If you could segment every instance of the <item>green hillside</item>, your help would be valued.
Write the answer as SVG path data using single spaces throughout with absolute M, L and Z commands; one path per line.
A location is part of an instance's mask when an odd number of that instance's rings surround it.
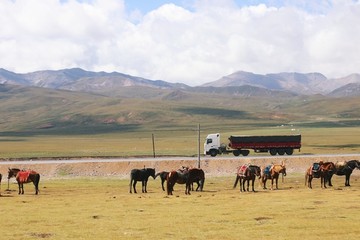
M 304 134 L 304 146 L 308 148 L 308 153 L 344 150 L 359 151 L 359 136 L 356 132 L 360 124 L 360 109 L 358 104 L 360 97 L 346 98 L 331 98 L 318 95 L 314 96 L 297 96 L 276 92 L 256 94 L 252 88 L 253 94 L 246 94 L 240 92 L 218 91 L 169 90 L 139 87 L 124 88 L 120 91 L 109 93 L 95 94 L 30 87 L 22 87 L 10 85 L 0 85 L 0 157 L 83 156 L 117 156 L 152 155 L 151 134 L 155 133 L 158 151 L 160 155 L 192 155 L 197 153 L 197 125 L 201 124 L 202 139 L 210 132 L 220 132 L 225 135 L 236 134 L 274 134 L 283 133 L 288 134 L 295 130 Z M 332 138 L 331 132 L 337 133 L 339 141 Z

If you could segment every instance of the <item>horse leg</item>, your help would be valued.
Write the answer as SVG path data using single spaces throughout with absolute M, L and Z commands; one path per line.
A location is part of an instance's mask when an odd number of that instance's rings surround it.
M 276 182 L 276 189 L 278 189 L 278 178 L 277 176 L 275 180 Z
M 129 194 L 130 193 L 132 193 L 132 184 L 133 180 L 131 176 L 129 187 L 130 186 Z
M 249 193 L 249 189 L 250 179 L 245 180 L 247 181 L 247 190 Z
M 346 174 L 345 177 L 345 186 L 350 186 L 350 174 Z
M 18 187 L 19 189 L 18 194 L 21 194 L 21 184 L 22 183 L 18 182 Z
M 162 190 L 165 191 L 164 185 L 165 179 L 162 178 L 161 180 Z
M 254 188 L 255 178 L 255 176 L 252 180 L 252 191 L 255 192 Z
M 135 180 L 134 179 L 133 186 L 134 193 L 137 193 L 136 189 L 136 185 L 137 181 Z
M 35 187 L 35 194 L 37 195 L 39 192 L 39 187 L 38 187 L 40 179 L 40 175 L 38 174 L 36 175 L 35 176 L 33 183 Z
M 265 177 L 262 178 L 263 185 L 263 189 L 267 189 L 266 186 L 266 184 L 267 178 Z

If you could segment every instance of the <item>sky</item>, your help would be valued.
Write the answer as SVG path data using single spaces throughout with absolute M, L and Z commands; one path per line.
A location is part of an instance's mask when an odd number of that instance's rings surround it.
M 228 0 L 178 0 L 174 1 L 158 0 L 0 0 L 0 68 L 19 73 L 24 73 L 42 70 L 56 70 L 68 68 L 82 68 L 89 71 L 119 72 L 149 79 L 183 83 L 194 86 L 213 81 L 237 71 L 246 71 L 260 74 L 284 72 L 299 72 L 304 73 L 319 72 L 330 78 L 343 77 L 353 73 L 360 73 L 360 0 L 354 0 Z

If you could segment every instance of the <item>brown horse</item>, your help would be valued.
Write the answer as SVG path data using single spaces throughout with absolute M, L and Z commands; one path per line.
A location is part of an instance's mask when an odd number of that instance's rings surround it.
M 271 179 L 271 190 L 273 190 L 273 189 L 274 179 L 276 184 L 276 189 L 278 189 L 278 179 L 281 172 L 282 176 L 283 181 L 284 179 L 283 177 L 286 176 L 286 168 L 284 163 L 280 164 L 282 165 L 270 165 L 263 169 L 261 178 L 263 185 L 263 189 L 267 189 L 266 187 L 266 183 L 267 179 Z
M 36 196 L 39 192 L 39 188 L 38 187 L 40 179 L 40 174 L 32 170 L 22 170 L 15 168 L 9 168 L 8 171 L 8 180 L 13 177 L 15 177 L 18 184 L 19 189 L 19 193 L 17 194 L 24 194 L 24 189 L 23 184 L 26 183 L 33 182 L 33 183 L 35 187 L 35 192 Z
M 319 163 L 315 163 L 306 170 L 305 177 L 305 185 L 306 185 L 310 188 L 312 188 L 312 179 L 315 178 L 320 178 L 321 180 L 321 188 L 326 188 L 326 184 L 328 180 L 329 182 L 329 186 L 332 186 L 330 180 L 336 169 L 335 164 L 332 162 L 327 162 L 323 163 L 321 160 Z
M 196 168 L 189 168 L 191 169 L 184 168 L 186 169 L 176 171 L 172 171 L 168 173 L 166 180 L 167 180 L 167 194 L 172 196 L 173 188 L 175 184 L 175 183 L 182 184 L 186 184 L 185 193 L 186 194 L 190 194 L 191 187 L 193 182 L 198 182 L 198 186 L 196 190 L 197 191 L 200 187 L 200 191 L 204 190 L 203 189 L 205 178 L 204 170 Z
M 233 188 L 235 188 L 236 187 L 238 182 L 240 182 L 240 191 L 244 191 L 245 193 L 245 182 L 247 182 L 247 191 L 249 191 L 249 189 L 250 179 L 252 182 L 252 191 L 255 192 L 254 188 L 254 184 L 256 177 L 257 176 L 260 180 L 261 176 L 261 171 L 260 167 L 255 165 L 250 165 L 246 164 L 241 166 L 240 166 L 237 171 L 236 179 Z

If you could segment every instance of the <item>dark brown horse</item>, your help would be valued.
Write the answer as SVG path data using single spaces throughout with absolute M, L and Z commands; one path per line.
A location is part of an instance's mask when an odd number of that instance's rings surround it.
M 159 176 L 161 180 L 161 182 L 162 190 L 165 191 L 164 184 L 164 183 L 166 180 L 166 178 L 169 172 L 166 171 L 162 171 L 156 174 L 154 179 L 155 179 Z
M 130 193 L 132 193 L 132 186 L 134 190 L 134 193 L 137 193 L 136 189 L 136 185 L 137 181 L 141 181 L 142 183 L 142 193 L 147 193 L 147 185 L 148 179 L 151 175 L 155 180 L 155 169 L 153 168 L 145 168 L 141 169 L 132 169 L 130 175 Z
M 40 179 L 40 174 L 32 170 L 22 170 L 15 168 L 9 168 L 8 171 L 8 180 L 13 177 L 15 177 L 18 184 L 19 190 L 19 194 L 24 194 L 24 189 L 23 184 L 26 183 L 33 182 L 33 183 L 35 187 L 35 192 L 36 196 L 39 192 L 39 188 L 38 187 Z
M 278 189 L 278 179 L 281 172 L 282 176 L 282 177 L 286 176 L 286 168 L 284 163 L 280 164 L 282 165 L 270 165 L 263 169 L 261 178 L 263 185 L 263 189 L 267 189 L 266 187 L 266 183 L 267 179 L 271 179 L 271 190 L 273 190 L 274 180 L 275 180 L 276 185 L 276 189 Z
M 174 185 L 177 183 L 180 184 L 186 184 L 185 193 L 186 194 L 190 194 L 191 187 L 193 182 L 198 182 L 198 186 L 196 190 L 197 191 L 200 187 L 200 191 L 204 190 L 203 189 L 205 179 L 205 175 L 203 170 L 202 169 L 194 168 L 189 168 L 191 169 L 186 169 L 182 170 L 174 171 L 169 172 L 166 179 L 167 181 L 167 193 L 168 195 L 172 195 Z
M 321 188 L 327 188 L 326 184 L 331 178 L 335 171 L 335 164 L 332 162 L 325 162 L 320 161 L 319 163 L 315 163 L 306 170 L 305 177 L 305 185 L 306 185 L 310 188 L 312 188 L 312 179 L 315 178 L 320 178 L 321 180 Z M 328 186 L 332 186 L 330 181 Z
M 236 178 L 233 188 L 235 188 L 236 187 L 238 182 L 240 182 L 240 191 L 244 191 L 245 193 L 245 182 L 247 182 L 247 191 L 249 191 L 249 189 L 250 179 L 252 182 L 252 191 L 255 192 L 254 188 L 254 184 L 256 177 L 257 176 L 260 180 L 261 176 L 261 170 L 259 166 L 254 165 L 250 165 L 246 164 L 239 167 L 237 171 Z
M 350 176 L 355 168 L 360 170 L 360 164 L 359 160 L 349 160 L 351 161 L 337 162 L 335 165 L 336 169 L 335 170 L 335 174 L 339 176 L 345 176 L 345 186 L 350 186 Z M 333 176 L 330 176 L 328 180 L 329 180 L 329 185 L 332 186 L 331 181 L 331 177 Z

